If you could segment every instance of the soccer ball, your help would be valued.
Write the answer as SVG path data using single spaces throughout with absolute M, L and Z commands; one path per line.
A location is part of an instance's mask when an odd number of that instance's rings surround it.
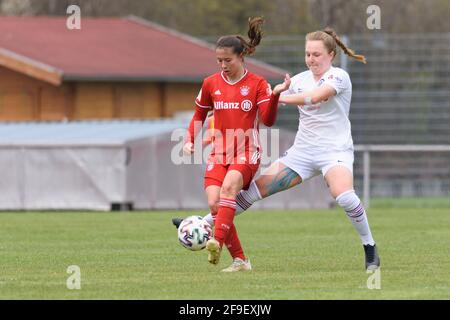
M 204 249 L 208 240 L 212 237 L 212 229 L 209 223 L 203 220 L 201 216 L 190 216 L 182 220 L 178 228 L 178 238 L 181 245 L 190 250 L 194 251 L 198 251 Z

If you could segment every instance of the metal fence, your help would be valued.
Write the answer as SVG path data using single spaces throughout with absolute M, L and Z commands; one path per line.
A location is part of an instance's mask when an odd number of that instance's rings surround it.
M 450 145 L 356 145 L 355 150 L 357 157 L 355 168 L 355 174 L 358 178 L 355 185 L 356 189 L 362 190 L 365 208 L 370 207 L 370 199 L 373 194 L 380 196 L 391 197 L 411 196 L 418 197 L 442 195 L 449 196 L 450 184 Z M 427 161 L 423 164 L 418 161 L 428 158 L 433 159 L 432 161 Z M 446 160 L 442 161 L 436 155 L 443 155 Z M 408 163 L 414 163 L 413 167 L 408 168 Z M 377 161 L 373 164 L 373 158 Z M 421 168 L 416 168 L 419 164 Z M 384 167 L 384 171 L 379 169 Z M 372 188 L 377 188 L 374 192 Z
M 349 72 L 353 86 L 353 92 L 350 116 L 353 137 L 355 145 L 450 145 L 450 33 L 414 34 L 385 34 L 377 31 L 367 35 L 354 35 L 342 36 L 343 41 L 358 53 L 366 56 L 367 64 L 362 64 L 339 53 L 334 64 L 342 67 Z M 379 150 L 372 155 L 370 165 L 373 177 L 371 181 L 371 195 L 375 197 L 396 196 L 450 196 L 450 152 L 400 152 L 389 150 Z M 278 36 L 266 37 L 258 48 L 255 58 L 288 70 L 292 75 L 306 70 L 304 59 L 304 35 L 299 36 Z M 292 107 L 281 107 L 276 125 L 294 131 L 298 129 L 298 111 Z M 363 184 L 362 153 L 356 153 L 355 162 L 355 186 L 362 194 Z
M 353 86 L 351 113 L 352 128 L 355 144 L 450 144 L 450 33 L 440 34 L 422 34 L 386 35 L 379 33 L 372 35 L 352 35 L 343 37 L 349 47 L 366 56 L 367 65 L 339 54 L 335 61 L 335 65 L 344 67 L 350 74 Z M 254 57 L 283 68 L 294 74 L 306 70 L 304 59 L 304 36 L 266 37 Z M 297 114 L 295 108 L 280 112 L 279 125 L 296 130 L 298 124 L 292 118 L 292 114 Z

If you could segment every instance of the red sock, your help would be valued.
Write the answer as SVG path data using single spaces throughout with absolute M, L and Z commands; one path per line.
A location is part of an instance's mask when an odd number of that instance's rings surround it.
M 228 233 L 227 237 L 224 243 L 229 251 L 233 259 L 235 258 L 239 258 L 243 260 L 246 260 L 240 241 L 238 237 L 236 228 L 234 224 L 234 222 L 231 228 Z M 215 224 L 217 212 L 211 212 Z
M 235 226 L 234 222 L 228 233 L 228 235 L 225 241 L 225 244 L 231 255 L 233 259 L 235 258 L 239 258 L 245 261 L 246 259 L 240 241 L 238 237 L 237 231 Z
M 236 201 L 233 199 L 220 198 L 219 207 L 216 217 L 215 224 L 215 232 L 214 237 L 219 243 L 221 247 L 222 247 L 229 232 L 233 225 L 233 221 L 235 213 Z

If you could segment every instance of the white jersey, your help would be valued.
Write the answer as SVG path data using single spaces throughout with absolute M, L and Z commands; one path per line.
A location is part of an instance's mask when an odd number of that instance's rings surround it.
M 293 148 L 304 148 L 317 147 L 337 151 L 353 150 L 353 142 L 351 134 L 351 127 L 349 119 L 349 114 L 352 91 L 352 86 L 349 75 L 345 70 L 336 67 L 332 67 L 316 82 L 311 71 L 309 70 L 296 75 L 292 78 L 290 88 L 282 94 L 286 95 L 310 91 L 319 87 L 325 84 L 329 85 L 336 90 L 336 95 L 332 96 L 326 101 L 313 105 L 298 105 L 299 115 L 299 125 Z

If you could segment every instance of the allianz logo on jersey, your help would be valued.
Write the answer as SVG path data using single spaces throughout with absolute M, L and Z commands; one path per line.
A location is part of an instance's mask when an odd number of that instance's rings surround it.
M 252 108 L 252 102 L 249 100 L 245 100 L 241 102 L 242 103 L 236 102 L 235 102 L 214 101 L 214 109 L 218 110 L 237 109 L 241 109 L 246 112 L 250 111 Z

